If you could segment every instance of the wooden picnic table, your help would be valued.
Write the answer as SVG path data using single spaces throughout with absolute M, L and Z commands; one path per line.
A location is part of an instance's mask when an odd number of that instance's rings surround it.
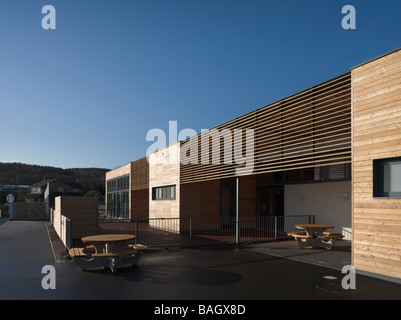
M 70 255 L 82 270 L 101 267 L 109 267 L 114 274 L 118 266 L 126 265 L 128 266 L 132 266 L 136 265 L 141 255 L 148 250 L 147 246 L 139 244 L 132 243 L 136 236 L 129 234 L 104 234 L 100 235 L 86 236 L 81 239 L 84 244 L 85 248 L 71 248 L 69 251 Z
M 299 229 L 303 229 L 303 231 L 295 232 L 288 232 L 287 234 L 294 237 L 298 244 L 300 248 L 312 248 L 321 247 L 331 250 L 335 243 L 337 239 L 343 238 L 343 235 L 335 233 L 326 232 L 327 229 L 332 229 L 335 227 L 331 225 L 317 224 L 303 224 L 299 225 L 294 226 Z
M 96 253 L 116 253 L 124 251 L 123 249 L 128 247 L 128 245 L 131 241 L 135 239 L 135 235 L 127 234 L 102 234 L 98 235 L 95 235 L 83 237 L 81 240 L 86 245 L 90 244 L 94 246 L 96 250 Z
M 328 229 L 332 229 L 335 227 L 331 225 L 315 224 L 301 224 L 299 225 L 295 225 L 296 228 L 305 230 L 306 234 L 312 236 L 312 237 L 321 236 L 325 230 L 326 231 Z
M 131 240 L 135 239 L 135 235 L 127 234 L 98 234 L 100 235 L 95 235 L 83 237 L 81 240 L 84 242 L 89 242 L 93 243 L 94 242 L 102 242 L 100 243 L 109 242 L 114 242 Z
M 301 224 L 299 225 L 295 225 L 296 228 L 305 229 L 317 229 L 321 230 L 332 229 L 335 227 L 331 225 L 317 224 Z

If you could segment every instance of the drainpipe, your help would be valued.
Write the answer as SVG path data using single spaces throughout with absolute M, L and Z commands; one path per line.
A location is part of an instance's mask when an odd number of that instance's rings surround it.
M 236 246 L 238 247 L 240 244 L 240 224 L 239 217 L 240 219 L 239 212 L 239 194 L 240 196 L 239 187 L 239 177 L 236 177 Z

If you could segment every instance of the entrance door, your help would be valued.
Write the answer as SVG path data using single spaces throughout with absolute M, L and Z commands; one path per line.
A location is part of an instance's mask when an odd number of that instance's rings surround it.
M 258 218 L 257 220 L 258 228 L 264 230 L 271 232 L 277 232 L 283 228 L 283 218 L 274 218 L 284 216 L 284 188 L 280 187 L 276 187 L 274 188 L 260 188 L 258 191 Z
M 221 189 L 220 199 L 221 203 L 220 208 L 220 223 L 222 229 L 229 229 L 234 228 L 235 224 L 235 214 L 236 204 L 235 179 L 225 179 L 221 181 L 221 185 L 220 191 Z
M 258 206 L 259 210 L 258 214 L 262 217 L 267 216 L 284 216 L 284 188 L 261 188 L 258 195 L 259 201 Z

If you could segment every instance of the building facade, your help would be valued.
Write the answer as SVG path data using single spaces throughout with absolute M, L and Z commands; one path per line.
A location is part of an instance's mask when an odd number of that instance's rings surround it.
M 118 219 L 145 219 L 149 218 L 149 203 L 148 199 L 149 187 L 149 166 L 145 157 L 134 162 L 129 163 L 106 173 L 105 194 L 106 215 L 111 218 Z
M 401 49 L 356 67 L 352 69 L 353 107 L 352 113 L 353 125 L 352 198 L 353 239 L 352 246 L 352 262 L 356 269 L 397 278 L 401 278 Z
M 267 217 L 311 214 L 315 216 L 315 223 L 335 225 L 335 232 L 348 231 L 352 236 L 352 264 L 358 270 L 401 279 L 401 48 L 354 68 L 349 72 L 222 124 L 208 131 L 171 145 L 148 156 L 111 171 L 107 175 L 107 209 L 110 215 L 119 218 L 183 218 L 188 217 L 219 218 L 222 224 L 225 217 L 234 217 L 237 210 L 241 217 Z M 118 179 L 127 179 L 122 190 L 118 189 Z M 175 231 L 180 231 L 178 224 Z

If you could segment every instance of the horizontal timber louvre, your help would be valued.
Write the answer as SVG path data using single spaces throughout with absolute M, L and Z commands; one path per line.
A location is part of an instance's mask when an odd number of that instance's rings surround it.
M 216 127 L 210 137 L 219 137 L 220 149 L 212 149 L 212 144 L 209 140 L 209 164 L 201 164 L 201 134 L 181 142 L 181 158 L 180 173 L 181 183 L 188 183 L 200 181 L 232 177 L 237 176 L 236 169 L 246 164 L 237 164 L 233 156 L 232 163 L 225 162 L 223 130 L 228 129 L 232 132 L 236 129 L 242 129 L 242 154 L 245 158 L 246 143 L 245 136 L 245 129 L 254 129 L 254 137 L 253 171 L 248 174 L 256 174 L 348 163 L 351 163 L 351 72 L 342 75 L 288 97 L 227 122 Z M 192 150 L 197 150 L 198 163 L 186 163 Z M 220 164 L 212 164 L 212 159 L 218 152 L 220 157 Z M 233 139 L 231 149 L 234 156 L 235 143 Z M 247 157 L 245 161 L 251 160 Z

